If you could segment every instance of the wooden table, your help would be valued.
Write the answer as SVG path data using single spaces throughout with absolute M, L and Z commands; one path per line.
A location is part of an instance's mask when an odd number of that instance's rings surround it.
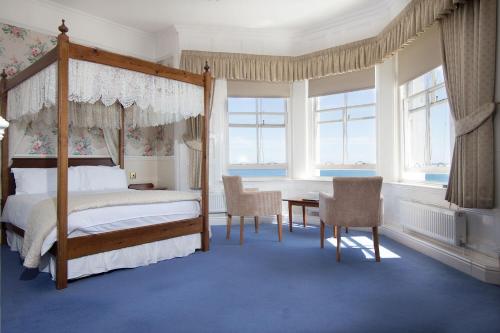
M 318 208 L 319 206 L 319 200 L 309 199 L 295 198 L 297 199 L 283 199 L 283 201 L 287 201 L 288 203 L 289 221 L 289 231 L 291 232 L 293 231 L 292 224 L 292 207 L 295 206 L 301 206 L 302 208 L 303 222 L 303 226 L 305 227 L 307 226 L 306 211 L 306 207 L 313 207 Z
M 166 187 L 155 187 L 153 183 L 137 183 L 133 184 L 129 184 L 128 187 L 129 189 L 142 190 L 165 190 L 169 189 Z

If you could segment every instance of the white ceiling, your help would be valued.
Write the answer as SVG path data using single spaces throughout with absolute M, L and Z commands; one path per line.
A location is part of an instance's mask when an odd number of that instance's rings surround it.
M 242 29 L 262 29 L 285 30 L 299 32 L 331 25 L 338 21 L 344 21 L 348 19 L 359 20 L 360 25 L 375 12 L 385 14 L 372 16 L 388 22 L 393 17 L 407 4 L 409 0 L 262 0 L 105 0 L 51 0 L 63 6 L 77 10 L 147 32 L 156 32 L 164 30 L 173 25 L 208 26 L 219 27 L 232 27 Z

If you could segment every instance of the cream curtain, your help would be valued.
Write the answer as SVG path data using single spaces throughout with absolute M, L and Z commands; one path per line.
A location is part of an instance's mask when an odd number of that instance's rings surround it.
M 233 80 L 278 81 L 298 81 L 369 68 L 389 57 L 409 43 L 436 21 L 453 12 L 458 5 L 472 0 L 413 0 L 384 30 L 375 37 L 295 57 L 289 56 L 275 56 L 182 50 L 180 68 L 197 74 L 202 72 L 206 60 L 209 64 L 214 77 Z
M 210 146 L 209 163 L 210 167 L 209 172 L 209 186 L 211 191 L 221 190 L 222 182 L 222 176 L 225 172 L 226 150 L 225 142 L 226 132 L 226 104 L 228 93 L 228 82 L 223 79 L 217 79 L 215 82 L 215 87 L 212 111 L 210 117 Z
M 186 131 L 183 137 L 184 143 L 188 146 L 189 150 L 189 161 L 190 167 L 189 180 L 189 184 L 191 189 L 201 189 L 201 173 L 202 137 L 202 116 L 198 116 L 194 118 L 190 118 L 186 120 Z
M 494 138 L 493 115 L 495 108 L 494 100 L 496 45 L 496 0 L 473 0 L 461 5 L 454 13 L 441 21 L 443 49 L 444 71 L 450 106 L 455 119 L 455 125 L 456 137 L 449 182 L 446 198 L 450 203 L 454 203 L 461 207 L 476 208 L 494 208 Z

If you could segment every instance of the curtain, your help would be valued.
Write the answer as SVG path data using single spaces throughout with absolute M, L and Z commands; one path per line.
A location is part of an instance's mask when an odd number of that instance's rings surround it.
M 209 64 L 213 75 L 217 78 L 236 80 L 279 81 L 298 81 L 369 68 L 389 57 L 412 41 L 438 20 L 453 12 L 458 5 L 473 0 L 413 0 L 403 9 L 401 13 L 388 24 L 377 36 L 363 40 L 354 42 L 299 56 L 276 56 L 214 52 L 208 52 L 192 50 L 182 50 L 180 68 L 195 73 L 202 73 L 205 61 Z
M 221 187 L 222 176 L 225 172 L 225 147 L 225 138 L 226 130 L 225 126 L 226 108 L 226 102 L 228 93 L 227 80 L 221 79 L 217 79 L 215 82 L 215 90 L 213 100 L 213 106 L 210 121 L 210 132 L 209 177 L 209 186 L 211 190 L 219 190 Z
M 455 121 L 456 136 L 449 182 L 446 196 L 446 200 L 461 207 L 476 208 L 494 208 L 494 139 L 493 114 L 495 109 L 494 98 L 496 51 L 496 0 L 474 0 L 466 2 L 458 7 L 453 14 L 443 19 L 440 24 L 442 36 L 444 70 L 445 80 L 451 111 Z
M 4 135 L 4 131 L 9 125 L 9 124 L 4 118 L 0 116 L 0 141 L 2 140 Z
M 13 164 L 12 163 L 12 159 L 17 152 L 18 148 L 26 134 L 27 128 L 28 130 L 29 123 L 25 122 L 17 121 L 11 121 L 9 127 L 8 131 L 8 135 L 9 153 L 8 151 L 9 165 Z
M 104 128 L 102 129 L 103 133 L 105 142 L 110 156 L 114 164 L 117 165 L 119 164 L 119 139 L 118 130 L 111 128 Z
M 202 129 L 203 125 L 201 116 L 198 116 L 194 118 L 188 118 L 186 121 L 186 131 L 183 137 L 184 142 L 189 149 L 189 163 L 190 167 L 189 180 L 189 185 L 191 189 L 201 189 L 201 174 L 202 140 Z

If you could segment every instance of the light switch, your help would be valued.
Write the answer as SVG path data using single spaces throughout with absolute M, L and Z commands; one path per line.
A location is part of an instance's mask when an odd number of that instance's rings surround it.
M 136 172 L 130 172 L 129 175 L 129 179 L 134 180 L 136 179 Z

